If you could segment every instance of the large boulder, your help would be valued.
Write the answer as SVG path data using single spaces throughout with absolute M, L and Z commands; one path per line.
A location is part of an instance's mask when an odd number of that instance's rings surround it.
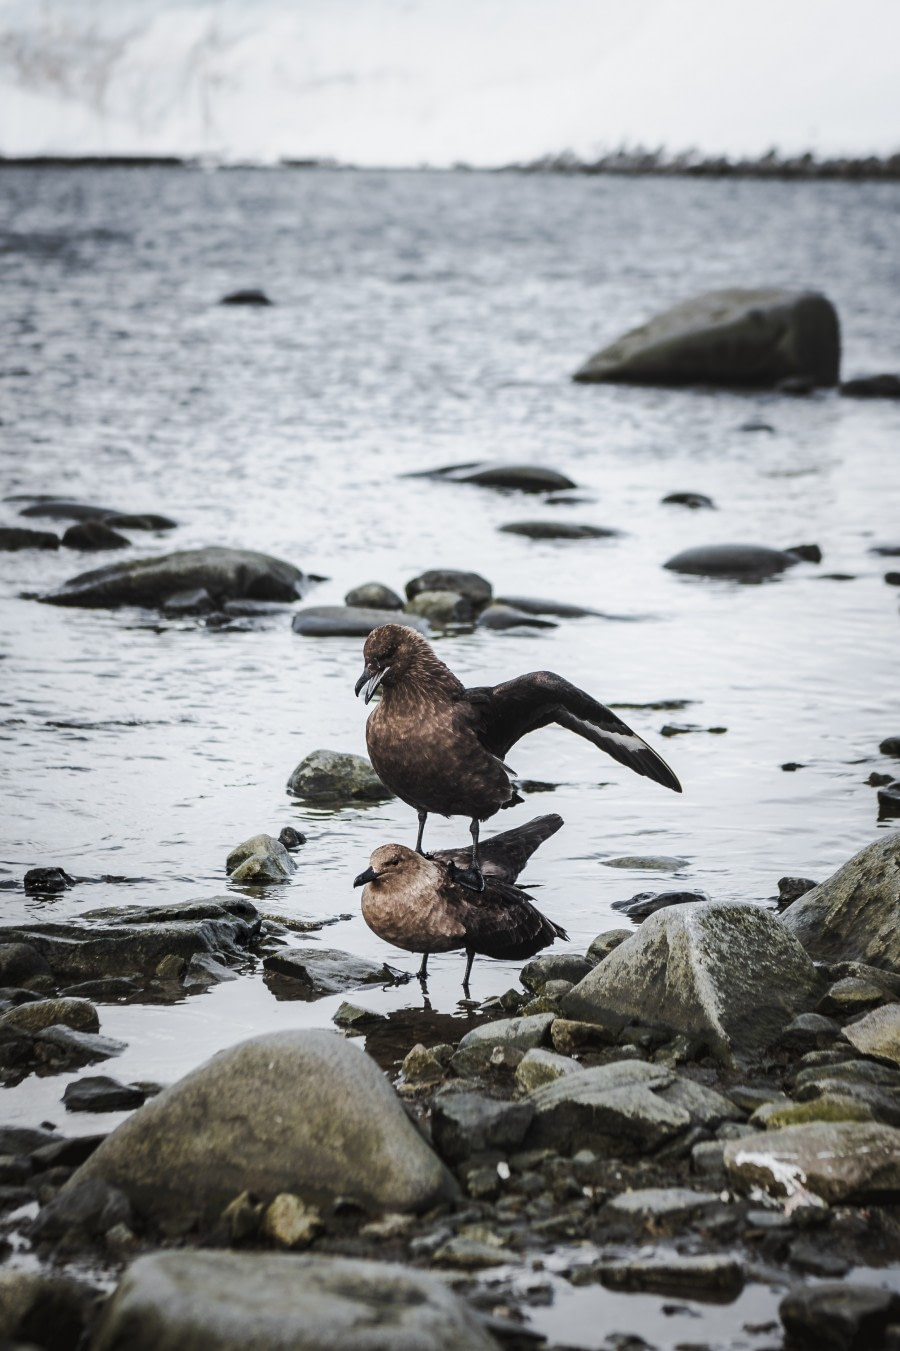
M 818 386 L 834 386 L 839 379 L 840 335 L 838 317 L 833 305 L 823 294 L 774 288 L 746 289 L 733 288 L 705 293 L 683 302 L 658 315 L 592 356 L 572 377 L 579 382 L 619 381 L 634 383 L 669 384 L 701 383 L 770 386 L 793 376 L 807 377 Z
M 815 960 L 829 962 L 853 960 L 900 973 L 900 832 L 891 832 L 884 835 L 859 852 L 831 877 L 796 900 L 781 918 L 781 923 L 796 937 Z
M 106 1309 L 91 1351 L 242 1351 L 249 1346 L 259 1351 L 417 1351 L 496 1351 L 496 1343 L 470 1309 L 436 1276 L 397 1264 L 329 1257 L 196 1251 L 159 1253 L 140 1258 L 127 1269 Z
M 753 1057 L 774 1042 L 784 1025 L 799 1013 L 812 1010 L 818 997 L 818 978 L 810 958 L 774 916 L 757 906 L 709 902 L 660 910 L 645 921 L 633 936 L 615 948 L 561 1001 L 565 1016 L 588 1022 L 604 1022 L 610 1015 L 684 1034 L 701 1041 L 719 1059 L 729 1065 Z
M 302 593 L 303 575 L 299 569 L 282 560 L 254 551 L 217 547 L 209 547 L 176 552 L 156 557 L 121 561 L 76 576 L 39 599 L 50 604 L 90 608 L 115 608 L 121 606 L 163 607 L 172 597 L 204 591 L 213 605 L 220 606 L 229 600 L 241 598 L 275 601 L 295 601 Z
M 69 1188 L 96 1177 L 125 1192 L 138 1215 L 178 1232 L 214 1222 L 228 1203 L 245 1190 L 267 1201 L 286 1191 L 314 1204 L 328 1204 L 340 1196 L 373 1210 L 422 1210 L 454 1195 L 456 1187 L 446 1169 L 410 1121 L 393 1089 L 371 1058 L 335 1032 L 317 1030 L 295 1030 L 261 1035 L 225 1050 L 145 1104 L 111 1134 L 72 1177 Z

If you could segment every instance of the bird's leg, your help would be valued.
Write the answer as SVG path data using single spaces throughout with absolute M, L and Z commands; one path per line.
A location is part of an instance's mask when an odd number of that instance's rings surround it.
M 470 829 L 472 837 L 472 843 L 471 862 L 468 868 L 456 871 L 454 880 L 459 883 L 477 892 L 482 892 L 485 887 L 485 879 L 479 867 L 477 858 L 479 837 L 479 823 L 477 818 L 472 818 Z
M 427 818 L 427 811 L 423 810 L 418 810 L 418 834 L 415 848 L 415 852 L 419 854 L 423 854 L 422 843 L 424 829 Z
M 469 980 L 475 954 L 474 950 L 470 949 L 467 952 L 467 964 L 462 986 L 468 998 L 469 993 Z
M 427 965 L 428 955 L 426 952 L 423 956 L 422 962 L 417 973 L 418 980 L 424 985 L 427 981 Z

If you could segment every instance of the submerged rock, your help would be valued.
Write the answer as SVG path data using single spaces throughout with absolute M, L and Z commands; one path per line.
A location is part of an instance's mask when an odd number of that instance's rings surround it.
M 61 543 L 64 547 L 84 551 L 98 551 L 129 547 L 131 542 L 108 524 L 107 521 L 90 520 L 75 523 L 67 528 L 62 537 Z
M 91 1351 L 239 1351 L 324 1351 L 401 1351 L 496 1351 L 496 1343 L 467 1305 L 436 1276 L 392 1263 L 332 1257 L 196 1251 L 145 1255 L 128 1267 L 105 1311 Z
M 863 1122 L 818 1122 L 807 1125 L 796 1125 L 725 1143 L 724 1163 L 732 1181 L 747 1190 L 758 1186 L 775 1196 L 805 1200 L 809 1193 L 828 1204 L 881 1199 L 896 1200 L 900 1194 L 900 1130 L 888 1126 Z
M 754 581 L 777 574 L 797 564 L 801 560 L 797 552 L 747 544 L 725 544 L 693 547 L 685 550 L 669 559 L 663 566 L 668 570 L 692 575 Z
M 352 589 L 345 595 L 344 599 L 346 607 L 353 607 L 392 611 L 403 609 L 403 599 L 389 587 L 377 582 L 369 582 Z
M 622 535 L 621 531 L 585 523 L 531 520 L 508 523 L 499 527 L 501 532 L 519 535 L 538 540 L 572 540 L 616 538 Z
M 465 462 L 432 470 L 414 472 L 406 477 L 424 477 L 497 488 L 533 492 L 563 491 L 577 487 L 572 480 L 558 471 L 543 466 L 496 463 Z
M 263 833 L 244 841 L 230 852 L 226 860 L 226 872 L 234 882 L 260 884 L 280 882 L 288 880 L 297 867 L 284 845 L 270 835 Z
M 521 628 L 547 629 L 557 627 L 555 621 L 546 620 L 526 611 L 518 610 L 505 604 L 493 603 L 487 606 L 478 617 L 476 627 L 496 631 L 503 631 L 513 628 Z
M 774 288 L 746 289 L 734 288 L 703 293 L 664 311 L 592 356 L 572 377 L 579 382 L 615 381 L 662 384 L 711 383 L 715 384 L 771 386 L 795 376 L 807 378 L 812 385 L 833 386 L 839 381 L 840 335 L 837 313 L 825 295 Z
M 517 595 L 496 598 L 496 605 L 503 606 L 528 614 L 539 615 L 549 615 L 560 618 L 575 618 L 591 616 L 600 616 L 601 612 L 574 604 L 552 600 Z
M 219 303 L 222 305 L 267 307 L 273 304 L 269 297 L 262 290 L 254 288 L 247 288 L 231 292 L 222 297 Z
M 309 802 L 326 805 L 388 800 L 396 795 L 380 781 L 367 757 L 322 749 L 311 753 L 295 768 L 287 783 L 288 792 Z
M 781 922 L 803 945 L 816 961 L 838 961 L 853 960 L 900 973 L 900 925 L 898 921 L 898 881 L 900 877 L 900 834 L 895 832 L 878 839 L 859 852 L 831 877 L 795 901 L 781 918 Z
M 883 373 L 874 375 L 859 377 L 841 382 L 839 391 L 842 396 L 854 398 L 877 398 L 900 399 L 900 375 L 893 373 Z
M 264 1034 L 225 1050 L 142 1106 L 102 1143 L 67 1185 L 67 1189 L 96 1177 L 124 1190 L 138 1215 L 181 1232 L 215 1221 L 226 1205 L 245 1190 L 265 1201 L 287 1191 L 312 1204 L 327 1204 L 342 1196 L 370 1210 L 422 1210 L 456 1195 L 452 1178 L 408 1118 L 396 1094 L 372 1059 L 335 1032 L 312 1030 Z
M 383 609 L 349 606 L 319 606 L 307 607 L 296 612 L 293 617 L 292 630 L 302 636 L 329 637 L 365 637 L 374 629 L 388 622 L 399 623 L 427 635 L 430 631 L 427 621 L 419 617 L 398 612 L 389 614 Z
M 402 974 L 385 964 L 374 962 L 342 951 L 309 946 L 311 947 L 285 949 L 264 959 L 263 965 L 267 975 L 283 978 L 297 985 L 298 991 L 291 996 L 311 999 L 371 984 L 393 984 Z
M 85 1077 L 69 1084 L 64 1091 L 62 1101 L 68 1111 L 81 1111 L 98 1112 L 128 1110 L 141 1106 L 148 1094 L 136 1085 L 125 1085 L 108 1076 L 97 1075 Z
M 0 531 L 0 551 L 17 551 L 25 549 L 46 549 L 54 550 L 60 548 L 60 541 L 56 533 L 11 527 L 2 527 Z
M 470 623 L 474 617 L 474 611 L 472 603 L 468 598 L 452 590 L 428 590 L 419 592 L 405 605 L 405 612 L 427 619 L 432 624 L 439 628 L 451 624 Z
M 786 1022 L 798 1013 L 812 1010 L 818 998 L 818 977 L 808 955 L 777 918 L 757 906 L 707 902 L 661 910 L 649 917 L 632 937 L 614 949 L 562 1000 L 566 1017 L 599 1022 L 610 1014 L 682 1033 L 703 1042 L 718 1059 L 728 1064 L 756 1055 L 774 1042 Z
M 162 607 L 171 595 L 204 589 L 218 606 L 234 598 L 286 601 L 296 600 L 302 593 L 303 573 L 291 564 L 255 551 L 215 547 L 181 551 L 156 557 L 121 561 L 77 576 L 40 598 L 44 602 L 57 605 L 93 608 L 115 608 L 121 606 Z
M 715 505 L 712 499 L 706 495 L 699 492 L 681 491 L 668 494 L 662 499 L 662 504 L 670 504 L 681 505 L 693 509 L 714 509 Z
M 611 908 L 623 913 L 638 924 L 659 910 L 674 906 L 709 901 L 708 895 L 703 892 L 679 891 L 659 893 L 646 892 L 638 894 L 629 899 L 613 902 Z
M 410 580 L 405 587 L 407 599 L 411 601 L 424 592 L 449 591 L 464 597 L 477 607 L 482 606 L 491 599 L 493 588 L 489 581 L 477 573 L 452 569 L 430 569 Z

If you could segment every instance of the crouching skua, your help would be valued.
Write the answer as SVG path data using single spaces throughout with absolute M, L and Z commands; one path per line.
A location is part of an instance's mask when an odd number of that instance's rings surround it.
M 367 704 L 380 686 L 383 698 L 368 718 L 366 733 L 370 758 L 379 777 L 394 793 L 418 812 L 419 826 L 416 849 L 420 854 L 427 813 L 470 817 L 472 846 L 469 868 L 458 872 L 456 880 L 478 890 L 485 884 L 479 861 L 479 823 L 521 801 L 504 758 L 512 746 L 526 734 L 553 722 L 581 736 L 632 770 L 680 793 L 682 787 L 672 770 L 651 747 L 611 710 L 559 675 L 546 671 L 533 672 L 492 687 L 465 688 L 419 633 L 389 622 L 371 631 L 364 645 L 365 668 L 355 687 Z
M 354 886 L 363 886 L 361 905 L 364 920 L 377 935 L 398 948 L 424 954 L 418 976 L 425 981 L 429 954 L 464 949 L 468 957 L 463 984 L 467 990 L 475 954 L 510 960 L 526 959 L 568 934 L 539 911 L 529 895 L 513 883 L 535 848 L 562 825 L 561 817 L 548 815 L 485 841 L 482 849 L 483 889 L 477 892 L 460 882 L 456 860 L 463 851 L 444 851 L 429 857 L 398 844 L 385 844 L 372 851 L 369 868 L 354 878 Z

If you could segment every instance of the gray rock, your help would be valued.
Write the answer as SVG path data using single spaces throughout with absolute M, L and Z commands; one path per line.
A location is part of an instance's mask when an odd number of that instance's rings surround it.
M 544 1084 L 582 1070 L 582 1066 L 576 1060 L 541 1047 L 535 1047 L 526 1051 L 515 1071 L 515 1081 L 518 1088 L 523 1092 L 529 1093 Z
M 139 1215 L 186 1231 L 199 1223 L 211 1223 L 237 1194 L 250 1190 L 264 1201 L 289 1190 L 311 1204 L 328 1203 L 340 1195 L 373 1210 L 420 1210 L 456 1194 L 452 1179 L 406 1115 L 394 1091 L 373 1061 L 335 1031 L 299 1030 L 262 1035 L 227 1049 L 146 1103 L 112 1133 L 80 1169 L 66 1187 L 97 1177 L 123 1189 Z
M 863 398 L 885 398 L 896 399 L 900 398 L 900 375 L 893 373 L 881 373 L 874 375 L 859 377 L 841 382 L 839 391 L 842 397 Z
M 129 547 L 130 541 L 104 521 L 90 520 L 75 523 L 66 529 L 61 540 L 61 546 L 87 552 Z
M 18 515 L 28 518 L 81 521 L 104 519 L 117 514 L 116 509 L 76 501 L 69 499 L 50 496 L 27 499 L 33 504 L 20 510 Z
M 818 1006 L 818 1012 L 828 1016 L 843 1019 L 868 1011 L 874 1007 L 896 999 L 896 995 L 887 992 L 880 983 L 855 977 L 849 977 L 837 981 L 829 987 Z
M 345 605 L 349 607 L 391 611 L 403 609 L 403 599 L 389 587 L 377 582 L 370 582 L 351 589 L 344 597 Z
M 540 1013 L 529 1016 L 495 1020 L 478 1026 L 463 1037 L 451 1061 L 452 1068 L 460 1075 L 477 1074 L 488 1067 L 493 1049 L 497 1046 L 512 1047 L 523 1051 L 544 1044 L 549 1040 L 550 1028 L 554 1020 L 554 1013 Z
M 890 756 L 900 756 L 900 736 L 892 736 L 885 739 L 880 743 L 879 748 L 880 753 Z
M 365 637 L 374 629 L 388 622 L 401 624 L 426 635 L 431 631 L 427 621 L 419 617 L 399 612 L 386 613 L 384 609 L 333 605 L 306 607 L 293 614 L 292 630 L 302 636 L 327 637 Z
M 703 293 L 664 311 L 592 356 L 573 376 L 579 382 L 612 381 L 659 384 L 711 383 L 715 384 L 770 386 L 792 376 L 808 377 L 814 385 L 833 386 L 839 381 L 840 337 L 837 311 L 823 294 L 771 288 L 733 289 Z
M 249 288 L 235 291 L 227 294 L 220 299 L 219 304 L 231 306 L 270 307 L 273 303 L 261 289 Z
M 31 1227 L 30 1236 L 35 1243 L 62 1238 L 74 1229 L 81 1238 L 98 1238 L 118 1224 L 132 1225 L 131 1207 L 124 1192 L 98 1179 L 91 1179 L 57 1194 L 39 1213 Z
M 844 1036 L 858 1052 L 864 1055 L 887 1061 L 900 1067 L 900 1004 L 893 1003 L 873 1010 L 854 1023 L 844 1028 Z M 11 1015 L 7 1014 L 0 1022 L 4 1022 Z
M 853 1122 L 816 1123 L 791 1126 L 747 1138 L 726 1141 L 724 1153 L 725 1166 L 733 1182 L 746 1191 L 758 1186 L 775 1196 L 804 1199 L 809 1193 L 828 1204 L 871 1199 L 896 1199 L 900 1194 L 900 1130 L 885 1125 Z
M 777 918 L 756 906 L 710 902 L 661 910 L 647 919 L 631 938 L 616 948 L 562 1000 L 565 1016 L 586 1021 L 600 1020 L 611 1012 L 636 1023 L 652 1018 L 653 1024 L 702 1040 L 716 1057 L 729 1065 L 757 1054 L 773 1042 L 788 1019 L 815 1006 L 818 996 L 818 979 L 811 961 Z
M 719 545 L 698 546 L 686 549 L 669 559 L 663 566 L 668 570 L 691 575 L 753 581 L 777 574 L 799 563 L 799 556 L 795 552 L 748 544 L 723 544 Z
M 878 820 L 884 820 L 900 817 L 900 781 L 896 781 L 883 788 L 878 789 L 877 793 L 878 811 Z
M 237 974 L 226 966 L 217 958 L 209 953 L 199 953 L 192 956 L 182 977 L 183 989 L 203 989 L 218 984 L 238 979 Z
M 428 620 L 433 626 L 444 627 L 450 624 L 462 624 L 471 622 L 475 616 L 472 603 L 468 598 L 452 590 L 428 590 L 418 592 L 406 603 L 405 612 Z
M 401 977 L 401 973 L 387 966 L 338 950 L 310 946 L 284 949 L 265 958 L 262 965 L 269 976 L 285 979 L 298 987 L 289 997 L 310 999 L 357 988 L 367 984 L 391 984 Z
M 491 583 L 478 573 L 451 569 L 430 569 L 410 580 L 406 585 L 406 596 L 410 601 L 424 592 L 447 591 L 463 596 L 479 609 L 491 599 L 493 589 Z
M 850 1094 L 825 1092 L 804 1102 L 770 1103 L 754 1111 L 750 1124 L 758 1129 L 775 1130 L 818 1122 L 874 1121 L 878 1119 L 871 1105 Z
M 507 523 L 499 527 L 501 532 L 514 534 L 537 540 L 576 540 L 613 538 L 622 535 L 621 531 L 589 524 L 554 520 L 528 520 Z
M 546 620 L 525 611 L 518 610 L 508 605 L 497 603 L 491 603 L 483 610 L 476 621 L 476 627 L 496 631 L 503 631 L 514 628 L 548 629 L 557 627 L 555 621 Z
M 675 1075 L 670 1071 L 635 1060 L 626 1060 L 582 1070 L 579 1074 L 565 1076 L 534 1090 L 529 1097 L 536 1111 L 528 1142 L 535 1147 L 549 1146 L 560 1152 L 570 1153 L 579 1148 L 588 1148 L 611 1157 L 620 1157 L 655 1148 L 691 1126 L 690 1112 L 676 1105 L 667 1103 L 654 1091 L 674 1083 Z
M 828 962 L 854 960 L 900 974 L 900 926 L 897 922 L 897 898 L 900 873 L 900 833 L 894 832 L 882 836 L 853 857 L 831 877 L 800 898 L 786 912 L 780 922 L 796 937 L 815 960 Z
M 551 492 L 568 490 L 577 486 L 572 480 L 558 471 L 543 466 L 494 463 L 467 462 L 426 471 L 417 471 L 407 477 L 426 477 L 461 483 L 531 492 Z
M 697 1191 L 686 1188 L 673 1187 L 669 1188 L 641 1188 L 619 1194 L 606 1203 L 604 1211 L 610 1218 L 648 1221 L 657 1224 L 675 1224 L 691 1218 L 721 1204 L 718 1193 Z
M 82 1345 L 88 1329 L 94 1322 L 98 1291 L 67 1276 L 42 1274 L 32 1271 L 8 1270 L 0 1273 L 0 1340 L 4 1345 L 25 1348 L 44 1347 L 51 1351 L 60 1351 Z
M 67 1068 L 91 1063 L 121 1054 L 128 1045 L 123 1041 L 93 1033 L 77 1031 L 63 1024 L 57 1024 L 41 1030 L 34 1037 L 35 1054 L 49 1064 Z
M 689 860 L 675 856 L 653 855 L 644 856 L 640 855 L 625 855 L 602 860 L 602 866 L 623 869 L 637 869 L 662 872 L 676 872 L 689 865 Z
M 706 1085 L 684 1076 L 677 1076 L 672 1083 L 660 1087 L 654 1090 L 662 1100 L 687 1112 L 692 1126 L 699 1126 L 713 1131 L 724 1122 L 744 1121 L 744 1113 L 730 1098 Z
M 257 908 L 240 896 L 154 907 L 118 907 L 85 913 L 83 922 L 50 922 L 13 928 L 0 928 L 0 955 L 6 941 L 35 950 L 56 979 L 62 983 L 116 975 L 153 974 L 160 961 L 171 954 L 189 960 L 197 952 L 242 956 L 259 933 L 261 921 Z
M 121 561 L 77 576 L 40 598 L 50 604 L 91 608 L 115 608 L 121 606 L 161 607 L 173 594 L 200 589 L 207 591 L 217 606 L 236 598 L 285 601 L 296 600 L 301 593 L 304 574 L 291 564 L 264 554 L 246 550 L 210 547 L 146 558 Z
M 144 512 L 140 513 L 113 513 L 104 517 L 104 524 L 117 529 L 128 529 L 155 532 L 167 531 L 176 528 L 178 523 L 173 519 L 157 513 Z
M 661 893 L 649 892 L 642 892 L 626 900 L 612 902 L 612 908 L 622 913 L 632 920 L 639 923 L 659 910 L 672 906 L 708 901 L 709 897 L 706 893 L 698 891 L 674 891 Z
M 778 880 L 777 908 L 780 913 L 817 885 L 815 881 L 806 878 L 784 877 Z
M 128 1110 L 141 1106 L 147 1095 L 141 1088 L 131 1085 L 124 1085 L 109 1076 L 86 1076 L 67 1085 L 62 1098 L 63 1103 L 68 1111 L 83 1111 L 98 1112 Z
M 807 1085 L 825 1077 L 832 1079 L 843 1079 L 886 1087 L 900 1093 L 900 1071 L 892 1066 L 879 1064 L 869 1060 L 839 1058 L 828 1063 L 805 1066 L 797 1072 L 794 1078 L 795 1090 L 801 1090 Z M 848 1047 L 846 1054 L 851 1054 Z
M 46 866 L 29 869 L 25 874 L 23 883 L 26 893 L 35 895 L 46 894 L 58 894 L 76 885 L 76 879 L 70 875 L 63 869 L 57 866 Z
M 496 1351 L 496 1344 L 473 1312 L 436 1276 L 391 1263 L 326 1257 L 194 1251 L 156 1254 L 139 1258 L 127 1270 L 105 1312 L 91 1351 L 240 1351 L 250 1347 L 257 1351 L 400 1351 Z
M 676 1253 L 663 1254 L 632 1258 L 625 1262 L 600 1262 L 589 1269 L 605 1286 L 616 1290 L 639 1291 L 702 1299 L 733 1300 L 743 1288 L 744 1276 L 741 1262 L 727 1255 L 682 1256 Z
M 594 963 L 576 954 L 561 953 L 539 956 L 526 964 L 519 975 L 524 988 L 539 994 L 550 981 L 567 981 L 573 984 L 581 980 L 592 968 Z
M 7 1028 L 28 1034 L 33 1034 L 56 1024 L 63 1024 L 78 1031 L 99 1032 L 100 1021 L 96 1008 L 87 999 L 75 998 L 53 998 L 25 1003 L 11 1009 L 0 1017 L 0 1028 Z
M 793 1290 L 782 1299 L 779 1308 L 779 1315 L 792 1344 L 807 1347 L 812 1351 L 863 1351 L 884 1345 L 883 1337 L 889 1324 L 900 1322 L 900 1296 L 895 1291 L 878 1286 L 841 1281 L 832 1283 L 820 1283 Z
M 446 1160 L 453 1162 L 490 1150 L 510 1151 L 520 1147 L 535 1113 L 531 1101 L 515 1102 L 499 1101 L 476 1093 L 445 1090 L 436 1094 L 432 1106 L 432 1137 L 436 1148 Z
M 321 749 L 311 753 L 295 768 L 287 783 L 287 792 L 310 802 L 331 805 L 364 801 L 379 801 L 391 798 L 395 795 L 381 782 L 368 759 L 358 755 Z
M 801 1052 L 822 1049 L 832 1044 L 840 1033 L 840 1027 L 834 1020 L 819 1013 L 803 1013 L 791 1020 L 782 1030 L 777 1039 L 777 1045 L 782 1048 Z
M 601 612 L 573 604 L 551 600 L 516 595 L 496 597 L 496 604 L 533 615 L 549 615 L 560 618 L 575 618 L 593 616 L 598 616 Z
M 712 499 L 705 494 L 689 491 L 678 491 L 666 495 L 662 500 L 662 504 L 670 504 L 681 505 L 693 510 L 700 509 L 714 509 L 715 505 Z
M 56 533 L 13 527 L 0 528 L 0 551 L 17 551 L 25 549 L 35 549 L 54 550 L 60 548 L 60 541 Z
M 205 588 L 199 587 L 176 591 L 165 598 L 161 603 L 161 609 L 166 616 L 175 617 L 182 617 L 204 615 L 217 608 L 214 598 Z M 226 601 L 222 608 L 233 603 Z
M 351 1030 L 368 1027 L 378 1023 L 385 1024 L 388 1020 L 386 1015 L 344 1000 L 331 1020 L 339 1027 Z
M 226 860 L 226 872 L 234 882 L 260 884 L 281 882 L 289 879 L 297 867 L 282 843 L 266 833 L 261 833 L 236 846 L 229 854 Z
M 587 950 L 586 957 L 594 967 L 604 959 L 616 948 L 633 936 L 633 929 L 617 929 L 603 932 L 594 939 Z

